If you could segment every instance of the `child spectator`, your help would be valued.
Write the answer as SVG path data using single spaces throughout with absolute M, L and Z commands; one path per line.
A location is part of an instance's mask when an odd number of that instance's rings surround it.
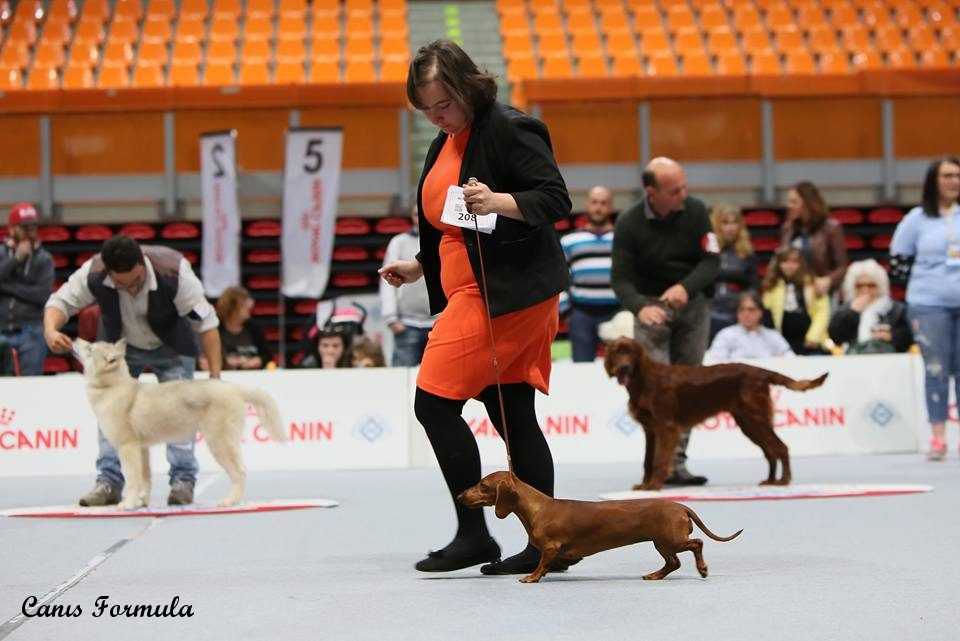
M 352 362 L 352 367 L 386 367 L 385 358 L 381 346 L 373 338 L 363 335 L 355 339 L 351 348 Z
M 814 280 L 807 267 L 800 249 L 792 247 L 782 247 L 775 253 L 763 282 L 762 302 L 766 310 L 764 317 L 765 324 L 776 329 L 782 334 L 795 354 L 825 354 L 830 310 L 829 300 L 826 294 L 818 294 L 814 286 Z
M 783 356 L 793 356 L 794 354 L 786 340 L 780 333 L 762 325 L 763 305 L 760 295 L 754 291 L 748 291 L 738 295 L 737 316 L 737 323 L 723 329 L 718 333 L 706 355 L 706 360 L 714 363 Z

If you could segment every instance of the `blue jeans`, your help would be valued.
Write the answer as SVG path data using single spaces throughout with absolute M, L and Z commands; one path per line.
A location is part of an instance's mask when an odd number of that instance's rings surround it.
M 610 320 L 614 314 L 621 310 L 617 307 L 611 308 L 606 306 L 597 310 L 574 306 L 571 311 L 569 322 L 569 335 L 572 351 L 572 358 L 574 362 L 591 362 L 595 360 L 600 340 L 598 333 L 599 324 Z
M 422 359 L 430 329 L 407 326 L 404 330 L 394 335 L 393 352 L 391 360 L 391 367 L 414 367 L 419 365 Z
M 960 317 L 960 308 L 945 308 L 929 306 L 908 305 L 908 314 L 911 324 L 915 341 L 920 347 L 924 362 L 925 378 L 925 395 L 929 421 L 934 423 L 947 421 L 947 415 L 950 378 L 953 375 L 956 394 L 960 400 Z
M 4 333 L 4 337 L 8 344 L 17 350 L 17 354 L 21 376 L 38 376 L 43 374 L 44 361 L 47 354 L 47 345 L 43 337 L 43 325 L 24 325 L 18 333 Z
M 155 350 L 142 350 L 128 345 L 126 352 L 126 358 L 130 374 L 136 378 L 148 365 L 161 383 L 172 380 L 192 379 L 194 372 L 194 359 L 177 355 L 173 349 L 165 346 Z M 196 437 L 184 441 L 168 443 L 166 451 L 170 467 L 169 474 L 171 483 L 175 480 L 183 480 L 194 484 L 199 466 L 194 453 Z M 99 454 L 96 463 L 98 473 L 97 482 L 103 481 L 122 489 L 124 485 L 124 479 L 116 449 L 107 441 L 102 432 L 98 429 Z

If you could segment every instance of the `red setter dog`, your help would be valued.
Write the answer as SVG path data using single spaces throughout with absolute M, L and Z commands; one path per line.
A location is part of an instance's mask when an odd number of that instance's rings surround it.
M 827 373 L 814 380 L 795 380 L 775 372 L 744 364 L 735 363 L 706 366 L 664 365 L 647 357 L 639 342 L 628 338 L 619 338 L 606 345 L 605 371 L 627 389 L 629 394 L 628 408 L 632 417 L 642 425 L 646 438 L 643 482 L 632 489 L 659 491 L 672 471 L 672 459 L 681 431 L 686 430 L 721 412 L 729 412 L 746 436 L 762 450 L 769 465 L 768 477 L 761 484 L 786 485 L 791 481 L 791 474 L 788 449 L 775 433 L 773 427 L 773 405 L 769 391 L 770 385 L 781 385 L 798 392 L 819 387 L 827 377 Z M 776 469 L 779 460 L 783 474 L 777 480 Z

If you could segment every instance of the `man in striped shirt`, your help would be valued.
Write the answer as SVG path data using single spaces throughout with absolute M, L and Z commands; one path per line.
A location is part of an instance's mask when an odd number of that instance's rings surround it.
M 613 219 L 614 211 L 612 193 L 607 187 L 595 186 L 588 193 L 586 205 L 587 225 L 563 236 L 560 241 L 571 272 L 569 332 L 574 363 L 594 361 L 599 343 L 598 326 L 622 309 L 611 287 L 611 256 L 613 240 Z

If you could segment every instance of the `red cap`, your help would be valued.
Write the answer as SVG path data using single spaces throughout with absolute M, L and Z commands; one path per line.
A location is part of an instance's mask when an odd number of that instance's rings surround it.
M 36 209 L 30 203 L 17 203 L 11 208 L 8 221 L 9 225 L 28 224 L 38 224 L 38 215 Z

